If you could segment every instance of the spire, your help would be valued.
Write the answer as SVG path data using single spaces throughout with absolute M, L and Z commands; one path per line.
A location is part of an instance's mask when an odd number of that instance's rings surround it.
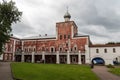
M 65 22 L 68 21 L 70 21 L 71 16 L 68 11 L 68 7 L 67 6 L 67 10 L 64 16 Z

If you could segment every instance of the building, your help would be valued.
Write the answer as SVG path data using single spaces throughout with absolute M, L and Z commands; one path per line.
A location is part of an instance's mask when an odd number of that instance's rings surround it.
M 95 45 L 91 45 L 90 48 L 90 53 L 89 51 L 91 61 L 94 62 L 94 60 L 95 60 L 99 59 L 99 63 L 108 64 L 120 64 L 120 44 L 99 44 Z
M 2 54 L 0 59 L 4 58 L 3 59 L 4 61 L 8 61 L 29 62 L 41 62 L 50 63 L 54 63 L 61 64 L 59 63 L 72 64 L 91 64 L 91 62 L 99 64 L 113 64 L 117 62 L 118 64 L 120 61 L 120 45 L 96 45 L 92 44 L 89 38 L 89 35 L 86 35 L 78 34 L 78 28 L 74 21 L 70 21 L 71 16 L 67 11 L 65 15 L 64 16 L 65 21 L 56 23 L 56 36 L 50 36 L 46 34 L 43 36 L 39 35 L 39 36 L 28 37 L 23 39 L 16 38 L 12 36 L 10 39 L 10 40 L 5 46 L 5 50 L 3 56 Z M 113 52 L 111 51 L 114 50 Z

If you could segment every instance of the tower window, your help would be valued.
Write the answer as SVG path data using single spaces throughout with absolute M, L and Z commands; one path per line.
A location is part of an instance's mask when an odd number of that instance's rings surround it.
M 66 39 L 66 35 L 64 35 L 64 39 Z
M 60 40 L 62 40 L 62 35 L 60 35 Z
M 96 49 L 96 53 L 99 53 L 99 49 Z
M 117 52 L 116 51 L 115 47 L 114 49 L 113 47 L 113 53 Z
M 70 35 L 68 35 L 68 39 L 70 39 Z

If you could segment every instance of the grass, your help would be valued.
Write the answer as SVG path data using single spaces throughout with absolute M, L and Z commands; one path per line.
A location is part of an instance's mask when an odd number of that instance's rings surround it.
M 109 72 L 110 72 L 119 76 L 120 76 L 120 68 L 110 68 Z
M 92 72 L 89 66 L 81 65 L 75 65 L 59 64 L 60 65 L 56 64 L 43 64 L 27 63 L 13 63 L 11 64 L 12 68 L 13 76 L 16 78 L 24 80 L 99 80 L 97 76 Z

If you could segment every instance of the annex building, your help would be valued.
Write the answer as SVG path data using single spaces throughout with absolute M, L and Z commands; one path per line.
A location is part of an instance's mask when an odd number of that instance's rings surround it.
M 78 28 L 74 21 L 70 21 L 71 16 L 67 11 L 64 16 L 65 21 L 56 23 L 56 35 L 54 36 L 50 36 L 46 34 L 43 36 L 39 35 L 39 36 L 26 37 L 28 38 L 21 39 L 11 36 L 10 40 L 5 44 L 5 49 L 3 54 L 1 55 L 0 56 L 0 60 L 7 61 L 27 62 L 38 63 L 44 62 L 45 63 L 70 64 L 91 64 L 92 61 L 95 64 L 106 64 L 104 65 L 111 64 L 119 64 L 120 62 L 120 44 L 104 44 L 98 45 L 92 44 L 92 42 L 90 40 L 89 35 L 84 35 L 78 34 Z

